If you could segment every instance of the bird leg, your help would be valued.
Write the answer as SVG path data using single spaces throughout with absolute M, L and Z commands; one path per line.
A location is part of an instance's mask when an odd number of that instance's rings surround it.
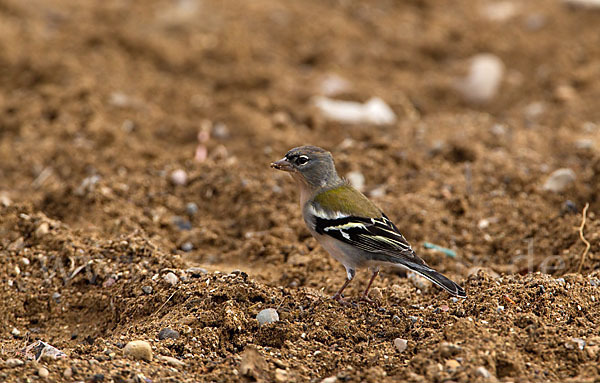
M 345 300 L 344 299 L 342 293 L 346 287 L 347 287 L 354 277 L 356 272 L 352 269 L 348 269 L 347 267 L 347 274 L 348 278 L 347 279 L 343 285 L 332 297 L 332 299 L 336 300 L 338 302 L 343 305 L 350 306 L 351 304 Z
M 374 280 L 378 274 L 379 272 L 379 268 L 377 268 L 373 270 L 371 278 L 365 290 L 362 295 L 361 300 L 363 300 L 369 303 L 374 303 L 374 301 L 368 297 L 368 292 Z

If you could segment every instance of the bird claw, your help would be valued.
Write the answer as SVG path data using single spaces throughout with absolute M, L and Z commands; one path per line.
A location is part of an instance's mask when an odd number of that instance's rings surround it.
M 331 298 L 339 303 L 344 306 L 349 307 L 355 307 L 357 306 L 353 303 L 349 302 L 344 299 L 342 295 L 338 294 L 333 295 Z
M 365 302 L 369 304 L 374 306 L 378 306 L 377 302 L 374 300 L 370 298 L 365 294 L 363 294 L 360 300 Z

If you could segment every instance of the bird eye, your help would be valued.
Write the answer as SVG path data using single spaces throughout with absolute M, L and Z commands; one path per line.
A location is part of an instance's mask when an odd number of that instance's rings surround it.
M 298 157 L 296 162 L 298 165 L 302 165 L 306 164 L 309 160 L 310 159 L 306 156 L 303 155 Z

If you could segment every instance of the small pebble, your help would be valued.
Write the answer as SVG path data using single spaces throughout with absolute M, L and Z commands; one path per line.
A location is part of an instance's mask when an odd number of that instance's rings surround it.
M 5 361 L 5 365 L 9 368 L 12 368 L 23 365 L 24 363 L 22 360 L 14 358 L 10 358 Z
M 578 149 L 586 150 L 590 150 L 594 148 L 594 141 L 590 139 L 579 139 L 575 141 L 575 147 Z
M 30 260 L 28 258 L 24 257 L 21 260 L 22 265 L 27 266 L 30 264 Z
M 509 1 L 497 1 L 499 2 L 486 3 L 486 5 L 482 7 L 480 11 L 482 15 L 486 18 L 491 21 L 499 22 L 503 22 L 507 21 L 512 18 L 517 14 L 519 10 L 518 6 L 514 3 Z
M 192 229 L 192 225 L 189 220 L 179 216 L 175 216 L 172 218 L 172 222 L 179 230 L 188 231 Z
M 11 334 L 15 337 L 19 337 L 21 334 L 21 332 L 15 327 L 13 327 L 12 331 L 11 329 Z
M 575 203 L 574 202 L 570 200 L 566 200 L 563 204 L 562 209 L 563 212 L 572 213 L 578 213 L 577 207 Z
M 279 368 L 278 367 L 275 371 L 275 381 L 280 382 L 285 382 L 289 381 L 287 371 Z
M 567 168 L 562 168 L 555 171 L 548 177 L 543 186 L 543 190 L 559 193 L 567 189 L 570 185 L 574 183 L 576 178 L 575 172 L 571 169 Z
M 164 328 L 159 332 L 158 337 L 159 340 L 170 339 L 178 339 L 180 335 L 178 331 L 173 330 L 169 328 Z
M 187 183 L 187 173 L 182 169 L 178 169 L 174 171 L 173 171 L 170 176 L 170 180 L 173 184 L 178 185 L 186 185 Z
M 481 366 L 476 368 L 475 373 L 476 376 L 479 376 L 485 379 L 487 379 L 491 378 L 492 375 L 491 374 L 487 369 Z
M 38 227 L 35 232 L 35 236 L 38 238 L 40 238 L 47 234 L 49 231 L 49 224 L 46 222 L 42 222 Z
M 61 294 L 57 292 L 55 292 L 52 294 L 52 298 L 57 302 L 59 302 L 61 297 Z
M 505 307 L 501 305 L 497 307 L 497 312 L 499 313 L 503 312 L 505 308 L 503 308 Z
M 186 251 L 184 252 L 189 252 L 193 250 L 194 248 L 193 244 L 191 242 L 187 241 L 188 242 L 184 242 L 181 246 L 181 250 Z
M 503 78 L 505 69 L 503 62 L 500 58 L 492 54 L 478 54 L 471 59 L 470 69 L 466 77 L 459 81 L 456 86 L 456 90 L 461 94 L 466 101 L 476 104 L 483 104 L 492 100 L 497 94 Z
M 134 359 L 141 360 L 152 361 L 152 349 L 149 343 L 145 341 L 138 340 L 136 341 L 132 341 L 128 343 L 123 350 L 125 356 Z
M 396 322 L 400 322 L 401 320 L 401 318 L 397 315 L 393 315 L 392 320 Z
M 163 276 L 164 281 L 174 286 L 179 282 L 179 278 L 172 272 L 170 272 Z
M 460 363 L 456 360 L 454 359 L 450 359 L 445 362 L 445 366 L 447 370 L 451 371 L 455 371 L 460 367 Z
M 407 349 L 407 340 L 399 338 L 397 338 L 394 340 L 394 344 L 397 350 L 402 353 L 403 352 Z
M 219 122 L 215 123 L 212 129 L 212 135 L 216 138 L 221 139 L 225 139 L 229 138 L 230 135 L 229 130 L 225 124 L 223 123 Z
M 271 308 L 270 308 L 262 310 L 258 313 L 256 318 L 261 326 L 265 324 L 271 323 L 279 321 L 279 317 L 278 313 L 275 309 Z
M 142 286 L 141 290 L 146 294 L 152 294 L 153 290 L 154 289 L 150 286 L 147 285 L 143 286 Z
M 191 216 L 195 215 L 198 211 L 198 207 L 196 203 L 192 202 L 190 202 L 186 204 L 186 213 Z
M 73 376 L 73 370 L 69 367 L 68 367 L 64 370 L 63 375 L 67 380 Z
M 37 372 L 38 376 L 43 379 L 44 379 L 48 378 L 49 374 L 49 372 L 46 368 L 42 367 L 40 367 Z
M 338 380 L 337 376 L 332 376 L 330 377 L 325 378 L 320 382 L 323 383 L 336 383 Z
M 419 318 L 415 316 L 409 316 L 409 319 L 414 323 L 418 322 Z
M 483 230 L 489 227 L 490 223 L 488 219 L 481 219 L 478 223 L 478 228 Z
M 168 364 L 175 367 L 181 367 L 186 365 L 186 363 L 180 360 L 173 357 L 167 356 L 160 356 L 160 359 L 164 361 Z

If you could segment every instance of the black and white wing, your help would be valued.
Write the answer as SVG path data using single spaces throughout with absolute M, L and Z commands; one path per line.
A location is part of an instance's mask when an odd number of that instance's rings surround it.
M 458 285 L 440 273 L 430 268 L 422 259 L 417 256 L 407 241 L 394 224 L 384 214 L 379 218 L 369 218 L 339 215 L 335 216 L 323 214 L 314 214 L 314 229 L 318 234 L 327 235 L 363 251 L 373 261 L 386 262 L 403 266 L 421 275 L 444 289 L 454 296 L 466 297 L 465 291 Z
M 370 253 L 386 255 L 393 258 L 398 257 L 405 257 L 414 262 L 423 263 L 423 261 L 415 255 L 410 245 L 392 222 L 384 215 L 380 218 L 369 218 L 349 216 L 332 219 L 315 215 L 315 231 L 320 234 L 330 236 L 364 251 Z M 388 262 L 397 263 L 390 259 Z

